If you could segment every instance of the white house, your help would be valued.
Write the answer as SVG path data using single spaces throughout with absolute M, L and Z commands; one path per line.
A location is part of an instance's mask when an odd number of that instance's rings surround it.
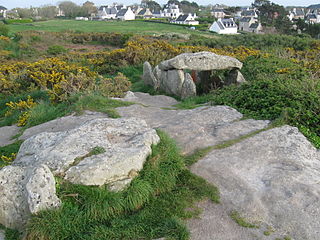
M 209 31 L 215 32 L 219 34 L 237 34 L 237 31 L 238 27 L 232 18 L 228 19 L 221 19 L 221 18 L 216 21 L 210 26 Z
M 183 14 L 181 10 L 180 10 L 178 5 L 174 4 L 167 4 L 164 9 L 163 12 L 163 17 L 166 17 L 174 19 L 178 18 L 179 16 Z
M 153 13 L 148 9 L 150 8 L 145 8 L 147 9 L 142 9 L 135 15 L 146 19 L 149 19 L 153 17 Z
M 171 23 L 179 24 L 192 25 L 199 25 L 199 21 L 194 20 L 197 18 L 197 17 L 195 13 L 193 14 L 189 13 L 189 14 L 180 15 L 176 20 L 171 21 Z
M 156 10 L 152 12 L 153 16 L 153 17 L 158 18 L 162 18 L 163 16 L 163 12 L 160 10 Z
M 0 6 L 0 17 L 6 18 L 6 16 L 7 8 L 3 7 L 5 6 Z
M 223 9 L 212 9 L 211 11 L 211 15 L 216 18 L 218 19 L 220 18 L 224 18 L 226 14 L 225 13 Z
M 62 10 L 57 6 L 57 12 L 56 16 L 59 17 L 64 17 L 65 15 L 64 11 Z
M 132 11 L 130 7 L 126 8 L 128 9 L 122 9 L 116 14 L 116 18 L 120 20 L 133 20 L 135 19 L 135 15 L 133 11 Z
M 116 15 L 118 11 L 116 7 L 114 6 L 101 6 L 98 10 L 97 17 L 98 15 L 98 18 L 103 20 L 104 19 L 116 19 Z
M 239 30 L 241 31 L 250 32 L 249 28 L 251 24 L 255 23 L 257 20 L 256 18 L 252 17 L 242 17 L 239 21 Z

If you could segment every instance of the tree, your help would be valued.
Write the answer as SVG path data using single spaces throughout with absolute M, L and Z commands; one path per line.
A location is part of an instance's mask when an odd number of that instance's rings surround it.
M 270 4 L 270 1 L 268 0 L 255 0 L 254 3 L 251 4 L 252 6 L 257 8 L 260 7 L 264 5 L 266 5 Z
M 97 8 L 93 2 L 87 1 L 83 4 L 82 9 L 85 17 L 86 15 L 88 18 L 92 14 L 97 12 Z
M 148 9 L 152 12 L 161 10 L 161 7 L 157 2 L 153 1 L 149 1 L 145 2 L 145 4 L 146 8 L 150 8 Z
M 33 10 L 29 8 L 18 8 L 14 9 L 18 11 L 17 12 L 20 18 L 32 18 L 33 16 Z
M 183 13 L 194 13 L 198 11 L 199 9 L 199 7 L 197 3 L 195 2 L 191 2 L 184 0 L 180 2 L 180 8 L 181 8 Z
M 48 18 L 50 19 L 55 17 L 57 13 L 57 8 L 54 6 L 46 5 L 48 6 L 45 6 L 38 8 L 38 15 L 43 18 Z
M 287 18 L 288 13 L 283 6 L 273 3 L 266 3 L 262 5 L 258 8 L 258 9 L 260 13 L 260 20 L 263 25 L 275 27 L 279 32 L 284 33 L 288 33 L 292 30 L 292 25 L 291 21 Z
M 85 15 L 85 14 L 82 8 L 74 3 L 70 1 L 64 1 L 59 4 L 59 8 L 64 12 L 65 16 L 69 18 L 73 18 L 78 16 L 82 16 Z

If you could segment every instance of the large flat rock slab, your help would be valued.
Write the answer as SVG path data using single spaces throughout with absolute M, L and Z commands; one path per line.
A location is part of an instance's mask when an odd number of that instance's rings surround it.
M 116 98 L 123 101 L 127 101 L 142 104 L 143 106 L 150 107 L 154 107 L 163 108 L 170 107 L 176 104 L 178 104 L 178 101 L 171 97 L 163 95 L 157 95 L 153 96 L 147 93 L 137 92 L 131 92 L 129 91 L 123 99 Z
M 20 127 L 19 127 L 15 125 L 11 126 L 8 126 L 0 127 L 0 147 L 5 146 L 11 144 L 15 142 L 12 138 L 19 133 Z
M 159 64 L 159 68 L 162 70 L 183 69 L 187 69 L 201 71 L 215 70 L 232 69 L 234 68 L 241 69 L 243 64 L 235 58 L 228 56 L 219 55 L 211 52 L 207 52 L 203 52 L 191 53 L 184 53 L 177 56 L 171 59 L 163 61 Z
M 224 142 L 225 141 L 232 140 L 242 136 L 264 128 L 268 126 L 269 121 L 259 121 L 250 119 L 242 120 L 243 115 L 236 110 L 226 106 L 205 106 L 189 110 L 173 110 L 156 107 L 147 107 L 137 104 L 126 107 L 116 108 L 122 117 L 138 117 L 144 119 L 150 127 L 163 130 L 176 140 L 181 149 L 184 154 L 192 153 L 195 149 L 216 145 Z M 156 99 L 160 102 L 157 104 L 161 105 L 160 100 Z M 145 104 L 142 100 L 140 104 Z
M 71 130 L 58 132 L 43 132 L 27 139 L 21 146 L 13 165 L 17 165 L 27 167 L 32 167 L 44 164 L 48 166 L 55 175 L 62 175 L 67 180 L 75 184 L 92 185 L 101 185 L 125 181 L 127 184 L 133 177 L 129 175 L 131 171 L 137 172 L 141 170 L 147 157 L 151 152 L 151 145 L 159 142 L 159 138 L 155 130 L 148 127 L 144 120 L 134 118 L 118 119 L 106 119 L 96 119 L 89 121 L 77 128 Z M 95 149 L 101 149 L 97 154 L 90 154 Z
M 290 236 L 294 239 L 318 240 L 320 235 L 320 153 L 295 127 L 284 126 L 263 132 L 233 145 L 227 148 L 214 150 L 191 167 L 192 172 L 204 178 L 218 187 L 221 194 L 221 200 L 224 204 L 227 212 L 235 210 L 251 222 L 259 222 L 273 227 L 278 234 Z M 202 228 L 210 229 L 212 222 L 208 221 L 202 221 Z M 231 239 L 223 235 L 216 235 L 215 239 Z M 204 217 L 210 217 L 211 208 L 204 213 Z M 193 227 L 197 228 L 197 224 L 190 224 L 192 233 Z M 243 238 L 238 239 L 257 239 L 255 238 Z
M 277 233 L 274 233 L 270 236 L 266 236 L 262 233 L 268 228 L 263 228 L 259 229 L 255 228 L 246 228 L 239 225 L 231 219 L 230 215 L 223 202 L 221 204 L 217 204 L 207 201 L 197 203 L 197 207 L 201 208 L 203 212 L 202 212 L 198 218 L 194 218 L 187 221 L 187 226 L 190 231 L 191 239 L 194 240 L 211 240 L 215 239 L 220 240 L 267 240 L 274 239 L 281 236 Z
M 27 129 L 24 132 L 19 138 L 20 140 L 24 140 L 43 132 L 55 132 L 71 130 L 80 126 L 86 122 L 94 119 L 107 118 L 107 114 L 97 112 L 85 111 L 84 114 L 80 115 L 75 115 L 75 114 L 55 119 L 35 126 Z

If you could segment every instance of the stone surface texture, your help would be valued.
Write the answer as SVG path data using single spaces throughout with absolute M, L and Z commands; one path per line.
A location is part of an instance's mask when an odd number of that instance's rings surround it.
M 139 98 L 139 94 L 134 93 L 142 104 L 137 104 L 126 107 L 117 108 L 117 110 L 123 117 L 129 117 L 138 116 L 146 121 L 150 127 L 162 129 L 175 139 L 181 148 L 183 153 L 191 153 L 198 148 L 202 148 L 222 143 L 225 141 L 231 140 L 264 128 L 268 126 L 269 121 L 253 120 L 252 119 L 242 120 L 243 115 L 234 109 L 226 106 L 204 106 L 189 110 L 166 109 L 170 107 L 167 105 L 165 109 L 154 105 L 150 105 Z M 157 103 L 161 106 L 163 104 Z
M 133 170 L 138 171 L 142 169 L 144 161 L 151 152 L 151 145 L 158 143 L 159 138 L 155 130 L 148 128 L 145 121 L 133 118 L 127 119 L 96 119 L 88 122 L 77 128 L 68 131 L 47 133 L 49 132 L 40 133 L 26 140 L 21 146 L 14 164 L 27 167 L 45 164 L 49 167 L 54 174 L 64 174 L 66 179 L 73 183 L 87 185 L 101 185 L 126 179 L 130 179 L 129 172 Z M 101 147 L 105 149 L 105 152 L 97 155 L 87 156 L 95 147 Z M 78 158 L 83 158 L 80 162 Z
M 19 138 L 20 140 L 24 140 L 30 137 L 43 132 L 56 132 L 65 131 L 76 128 L 80 126 L 86 122 L 94 119 L 107 118 L 107 114 L 95 112 L 87 111 L 85 111 L 84 114 L 80 115 L 75 115 L 75 114 L 63 117 L 43 123 L 27 129 L 24 132 Z
M 30 215 L 45 209 L 56 207 L 60 205 L 60 200 L 57 198 L 55 188 L 55 181 L 53 176 L 48 167 L 44 165 L 40 165 L 36 167 L 6 166 L 0 170 L 0 224 L 10 228 L 22 229 L 25 225 Z
M 145 84 L 148 85 L 152 86 L 156 89 L 157 89 L 159 84 L 157 79 L 154 75 L 152 68 L 149 62 L 145 62 L 143 66 L 143 74 L 142 78 Z
M 320 233 L 320 152 L 312 146 L 296 127 L 284 126 L 266 131 L 223 149 L 215 150 L 192 166 L 192 172 L 204 178 L 218 187 L 220 191 L 222 200 L 228 211 L 235 210 L 251 222 L 260 222 L 271 226 L 283 236 L 288 235 L 293 239 L 302 239 L 315 240 L 319 239 Z M 201 228 L 208 228 L 212 222 L 203 220 Z M 203 216 L 209 216 L 209 212 Z
M 231 69 L 235 68 L 240 69 L 242 68 L 242 63 L 235 58 L 227 56 L 218 55 L 214 53 L 210 52 L 199 52 L 197 53 L 184 53 L 177 56 L 171 59 L 164 61 L 159 64 L 159 68 L 162 70 L 183 69 L 187 69 L 200 71 L 215 70 L 220 70 Z
M 18 134 L 20 129 L 20 127 L 14 125 L 12 126 L 8 126 L 0 127 L 0 147 L 8 145 L 14 143 L 15 140 L 12 139 L 12 137 Z
M 245 80 L 239 70 L 242 68 L 242 63 L 235 58 L 227 56 L 218 55 L 211 52 L 199 52 L 197 53 L 183 53 L 171 59 L 163 61 L 152 70 L 152 68 L 149 62 L 145 62 L 143 66 L 143 74 L 142 78 L 147 86 L 148 85 L 153 86 L 155 90 L 160 90 L 172 95 L 181 97 L 182 99 L 196 95 L 196 86 L 194 81 L 205 83 L 211 81 L 210 77 L 213 70 L 231 70 L 228 77 L 225 86 L 234 83 L 239 84 L 244 82 Z M 203 72 L 207 72 L 208 76 L 204 75 L 204 79 L 199 79 L 195 76 L 201 76 Z M 187 71 L 191 71 L 190 70 L 194 72 L 194 80 Z
M 184 99 L 188 97 L 196 96 L 196 86 L 190 74 L 189 73 L 185 73 L 184 82 L 181 89 L 180 94 L 181 98 Z
M 240 71 L 236 69 L 234 69 L 230 71 L 226 79 L 226 81 L 225 85 L 236 84 L 241 84 L 246 82 L 245 78 L 244 77 Z

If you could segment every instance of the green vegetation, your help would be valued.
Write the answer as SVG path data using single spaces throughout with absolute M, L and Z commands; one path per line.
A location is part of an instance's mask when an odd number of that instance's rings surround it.
M 244 218 L 243 219 L 237 211 L 232 211 L 230 215 L 231 218 L 239 225 L 243 227 L 250 228 L 258 228 L 261 226 L 258 226 L 258 225 L 247 222 Z
M 189 234 L 182 220 L 198 215 L 200 211 L 193 205 L 199 200 L 208 198 L 217 203 L 219 202 L 218 189 L 191 173 L 185 166 L 185 159 L 180 154 L 174 142 L 162 132 L 158 132 L 162 142 L 152 148 L 152 154 L 147 160 L 139 176 L 135 178 L 127 189 L 117 193 L 108 191 L 108 186 L 95 187 L 74 185 L 59 179 L 57 185 L 58 195 L 62 200 L 62 207 L 56 210 L 45 211 L 33 217 L 28 227 L 26 239 L 34 240 L 41 239 L 149 239 L 164 237 L 176 239 L 188 239 Z
M 84 159 L 91 156 L 101 154 L 105 152 L 106 151 L 103 147 L 97 146 L 95 147 L 87 154 L 81 157 L 77 157 L 74 161 L 71 166 L 75 166 L 77 165 Z
M 0 148 L 0 168 L 1 168 L 9 164 L 11 164 L 11 162 L 15 157 L 15 156 L 18 152 L 21 145 L 23 141 L 21 140 L 20 140 L 11 144 L 1 147 Z
M 45 92 L 39 91 L 31 92 L 28 96 L 30 96 L 38 103 L 30 109 L 29 116 L 24 128 L 28 128 L 66 115 L 76 111 L 79 114 L 86 110 L 95 111 L 105 113 L 110 117 L 115 118 L 119 117 L 119 115 L 116 111 L 115 108 L 123 106 L 127 106 L 133 103 L 110 99 L 98 94 L 85 95 L 81 94 L 74 95 L 69 98 L 68 101 L 59 103 L 51 103 L 49 100 L 49 96 Z M 18 122 L 19 118 L 20 110 L 15 110 L 10 116 L 6 116 L 6 113 L 11 109 L 5 104 L 11 101 L 15 102 L 22 99 L 23 100 L 28 99 L 26 94 L 18 95 L 17 96 L 4 99 L 0 102 L 1 109 L 0 114 L 0 126 L 11 125 Z
M 49 46 L 48 50 L 47 48 L 47 53 L 50 55 L 58 55 L 64 53 L 68 52 L 66 51 L 68 50 L 63 47 L 64 46 L 57 45 L 52 45 L 54 46 Z
M 73 20 L 49 20 L 51 21 L 36 22 L 27 25 L 25 24 L 18 24 L 10 26 L 10 30 L 14 33 L 27 30 L 48 31 L 54 32 L 67 31 L 71 29 L 74 31 L 87 32 L 116 32 L 121 33 L 144 34 L 153 34 L 177 32 L 180 33 L 194 32 L 191 30 L 186 30 L 184 26 L 171 25 L 151 22 L 133 21 L 112 21 L 108 22 L 102 21 L 83 21 L 79 25 L 79 21 Z

